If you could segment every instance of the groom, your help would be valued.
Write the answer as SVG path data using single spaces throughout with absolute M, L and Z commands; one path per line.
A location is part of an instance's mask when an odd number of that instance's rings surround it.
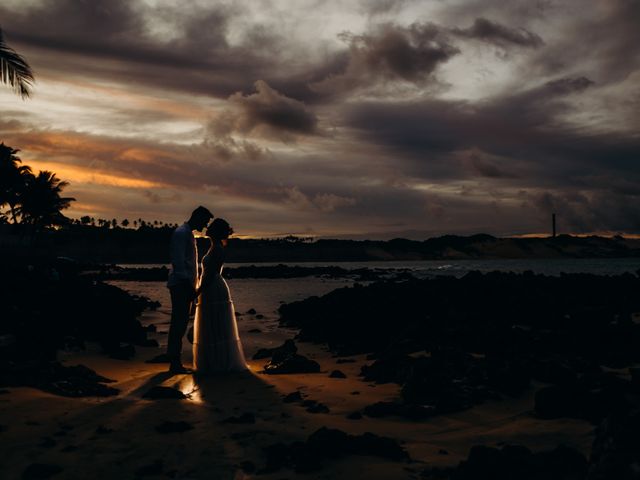
M 191 305 L 196 296 L 197 270 L 197 257 L 196 242 L 192 231 L 201 231 L 209 222 L 213 218 L 213 214 L 205 207 L 199 206 L 193 211 L 189 220 L 175 230 L 172 236 L 170 250 L 172 268 L 168 278 L 167 285 L 170 291 L 171 301 L 171 319 L 167 350 L 167 355 L 170 365 L 170 373 L 190 373 L 182 364 L 181 358 L 182 348 L 182 340 L 187 328 Z

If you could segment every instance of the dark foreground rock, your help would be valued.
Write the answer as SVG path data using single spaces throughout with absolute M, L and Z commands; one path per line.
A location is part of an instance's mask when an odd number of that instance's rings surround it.
M 26 386 L 36 388 L 58 395 L 69 397 L 82 397 L 93 396 L 104 397 L 117 395 L 119 390 L 104 384 L 114 382 L 113 380 L 103 377 L 84 365 L 65 366 L 55 361 L 34 361 L 32 362 L 10 362 L 0 365 L 0 386 L 11 387 Z
M 266 459 L 266 466 L 260 473 L 268 473 L 275 472 L 283 468 L 293 468 L 298 474 L 320 470 L 327 461 L 349 455 L 366 455 L 375 456 L 397 461 L 409 460 L 408 454 L 395 440 L 385 437 L 381 437 L 368 432 L 361 435 L 350 435 L 340 430 L 323 427 L 310 435 L 305 442 L 295 442 L 287 445 L 282 443 L 272 445 L 264 448 Z
M 264 366 L 264 373 L 269 374 L 285 374 L 308 373 L 320 373 L 320 365 L 315 361 L 298 354 L 293 354 L 277 361 L 272 360 Z
M 569 447 L 559 446 L 555 449 L 534 453 L 524 446 L 505 446 L 500 449 L 479 445 L 471 448 L 468 458 L 460 463 L 457 467 L 446 469 L 427 469 L 422 474 L 422 478 L 429 479 L 474 480 L 482 479 L 501 480 L 584 480 L 587 470 L 587 460 L 581 453 Z
M 261 349 L 254 355 L 254 359 L 266 358 L 271 357 L 271 361 L 266 364 L 264 368 L 264 373 L 269 374 L 317 373 L 320 372 L 320 366 L 317 362 L 297 353 L 297 347 L 293 340 L 288 339 L 281 346 L 271 349 Z
M 288 339 L 281 346 L 273 348 L 261 348 L 253 355 L 252 359 L 259 359 L 270 358 L 275 357 L 276 361 L 284 358 L 290 355 L 297 353 L 297 348 L 293 340 Z
M 51 464 L 37 463 L 33 463 L 27 467 L 24 471 L 22 475 L 22 480 L 40 480 L 52 478 L 63 471 L 63 468 L 57 465 Z
M 174 388 L 162 386 L 154 386 L 143 395 L 143 398 L 156 400 L 161 399 L 168 399 L 180 400 L 188 398 L 179 390 Z
M 622 409 L 614 412 L 598 426 L 591 454 L 589 472 L 586 480 L 630 479 L 628 480 L 640 480 L 640 407 L 631 409 Z
M 298 340 L 325 343 L 338 355 L 366 353 L 373 362 L 362 367 L 361 374 L 366 381 L 401 385 L 401 396 L 392 406 L 370 408 L 368 413 L 405 416 L 404 411 L 418 412 L 414 406 L 426 406 L 437 414 L 460 411 L 490 400 L 519 396 L 531 388 L 532 380 L 552 384 L 537 395 L 536 412 L 543 418 L 575 417 L 598 422 L 624 400 L 630 388 L 629 382 L 613 374 L 603 374 L 603 367 L 623 368 L 640 362 L 640 324 L 634 323 L 631 313 L 640 311 L 640 278 L 635 275 L 604 276 L 574 274 L 551 277 L 531 273 L 517 274 L 496 272 L 485 274 L 472 272 L 461 278 L 446 277 L 400 282 L 381 282 L 338 289 L 326 295 L 280 306 L 280 325 L 299 329 Z

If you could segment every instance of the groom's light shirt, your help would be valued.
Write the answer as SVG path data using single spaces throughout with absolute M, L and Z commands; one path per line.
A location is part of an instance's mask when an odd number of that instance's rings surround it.
M 181 283 L 189 283 L 195 287 L 197 280 L 197 259 L 196 242 L 193 234 L 191 228 L 188 223 L 184 223 L 174 231 L 171 239 L 170 248 L 170 252 L 172 268 L 168 278 L 168 287 L 177 285 Z

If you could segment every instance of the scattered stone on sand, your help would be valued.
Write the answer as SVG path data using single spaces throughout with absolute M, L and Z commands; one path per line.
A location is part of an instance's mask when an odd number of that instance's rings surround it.
M 346 374 L 339 370 L 334 370 L 330 373 L 329 377 L 332 378 L 344 379 L 347 378 Z
M 193 429 L 193 426 L 187 422 L 183 421 L 178 421 L 174 422 L 170 421 L 166 421 L 161 424 L 155 427 L 156 431 L 163 434 L 184 432 Z
M 99 425 L 94 432 L 101 435 L 108 434 L 109 434 L 115 431 L 114 430 L 110 428 L 106 427 L 102 425 Z
M 258 319 L 263 319 L 266 317 L 262 314 L 256 314 L 255 318 Z
M 255 415 L 250 412 L 246 412 L 238 416 L 232 416 L 222 420 L 222 423 L 235 424 L 254 424 L 256 421 Z
M 296 473 L 304 473 L 313 472 L 321 469 L 327 460 L 340 458 L 350 454 L 375 456 L 397 461 L 409 460 L 408 454 L 395 440 L 385 437 L 381 437 L 368 432 L 361 435 L 350 435 L 340 430 L 323 427 L 310 435 L 305 442 L 295 442 L 288 445 L 283 443 L 274 444 L 263 449 L 267 458 L 266 465 L 259 473 L 273 473 L 283 468 L 292 467 Z
M 356 411 L 347 415 L 346 418 L 352 420 L 359 420 L 363 418 L 363 417 L 360 411 Z
M 174 388 L 163 386 L 154 386 L 143 395 L 143 398 L 148 399 L 175 399 L 179 400 L 188 398 L 179 390 Z
M 262 330 L 258 328 L 255 328 L 248 330 L 248 333 L 262 333 Z
M 284 374 L 307 373 L 320 373 L 320 365 L 315 361 L 296 353 L 281 357 L 272 356 L 271 361 L 264 366 L 264 373 L 269 374 Z
M 449 455 L 449 452 L 445 449 L 439 449 L 438 452 L 438 454 L 443 455 Z
M 246 314 L 253 315 L 255 315 L 257 313 L 255 309 L 254 308 L 250 308 L 252 309 L 247 310 Z
M 360 395 L 360 391 L 353 391 L 349 393 L 352 395 Z
M 297 390 L 288 394 L 283 397 L 283 402 L 285 403 L 289 403 L 302 402 L 303 398 L 301 392 Z
M 64 366 L 58 361 L 46 361 L 18 364 L 11 363 L 2 372 L 2 382 L 9 386 L 29 386 L 58 395 L 69 397 L 80 397 L 95 396 L 104 397 L 117 395 L 119 390 L 103 384 L 115 381 L 104 377 L 84 365 Z
M 24 471 L 22 475 L 22 480 L 36 480 L 49 479 L 62 472 L 63 468 L 55 464 L 33 463 L 28 466 Z
M 315 403 L 308 406 L 307 405 L 306 411 L 310 413 L 329 413 L 330 411 L 329 407 L 319 402 L 315 402 Z
M 276 361 L 287 358 L 289 356 L 297 353 L 297 347 L 292 339 L 288 339 L 281 345 L 277 347 L 273 348 L 264 348 L 260 349 L 253 355 L 252 359 L 275 358 Z

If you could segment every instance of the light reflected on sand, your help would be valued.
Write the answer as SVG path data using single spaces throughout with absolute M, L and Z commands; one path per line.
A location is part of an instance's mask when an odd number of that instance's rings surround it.
M 183 375 L 177 382 L 174 387 L 180 390 L 190 401 L 203 404 L 218 404 L 220 401 L 229 399 L 229 395 L 237 394 L 238 390 L 258 393 L 263 389 L 270 389 L 274 387 L 267 382 L 248 365 L 248 370 L 241 372 L 235 372 L 207 375 Z

